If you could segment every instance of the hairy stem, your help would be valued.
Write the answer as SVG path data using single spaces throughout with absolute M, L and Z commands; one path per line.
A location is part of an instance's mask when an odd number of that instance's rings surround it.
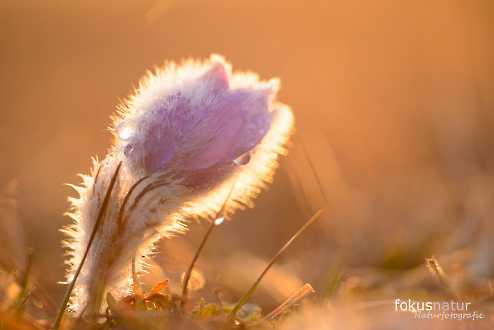
M 109 203 L 110 197 L 120 170 L 122 162 L 120 162 L 117 167 L 112 177 L 104 198 L 104 200 L 99 212 L 85 252 L 78 267 L 75 272 L 72 280 L 67 289 L 63 300 L 56 318 L 54 322 L 53 329 L 58 330 L 60 326 L 62 319 L 71 295 L 76 283 L 78 277 L 87 258 L 90 249 L 92 245 L 97 232 L 101 224 L 106 212 Z

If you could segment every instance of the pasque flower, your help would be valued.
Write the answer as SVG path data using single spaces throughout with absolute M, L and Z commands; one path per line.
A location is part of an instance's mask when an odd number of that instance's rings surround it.
M 213 55 L 207 61 L 199 62 L 190 60 L 178 65 L 171 63 L 144 77 L 133 95 L 121 105 L 113 120 L 114 143 L 102 161 L 94 160 L 91 175 L 82 177 L 83 186 L 74 186 L 80 197 L 70 199 L 73 208 L 69 214 L 75 222 L 63 230 L 70 237 L 66 240 L 68 272 L 66 280 L 71 281 L 87 247 L 101 209 L 105 207 L 100 223 L 76 284 L 71 303 L 73 312 L 99 313 L 103 294 L 110 290 L 125 290 L 131 261 L 135 256 L 139 269 L 145 265 L 145 258 L 153 252 L 153 245 L 159 238 L 172 236 L 185 230 L 187 221 L 194 218 L 212 218 L 229 195 L 223 215 L 228 218 L 236 209 L 253 206 L 253 198 L 271 181 L 278 155 L 284 153 L 284 147 L 293 128 L 293 117 L 290 108 L 276 101 L 279 80 L 260 81 L 254 73 L 232 73 L 230 65 L 221 56 Z

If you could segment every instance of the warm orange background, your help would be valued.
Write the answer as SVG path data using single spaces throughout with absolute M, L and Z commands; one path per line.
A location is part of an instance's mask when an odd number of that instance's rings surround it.
M 283 161 L 273 188 L 261 195 L 256 209 L 239 214 L 232 223 L 221 227 L 213 236 L 207 255 L 225 257 L 242 250 L 263 257 L 270 256 L 316 208 L 325 207 L 326 215 L 318 225 L 297 243 L 285 261 L 292 260 L 293 271 L 320 287 L 330 266 L 344 255 L 348 264 L 384 265 L 389 255 L 400 255 L 406 265 L 419 263 L 426 254 L 446 252 L 460 244 L 455 229 L 465 226 L 474 233 L 466 238 L 484 255 L 489 246 L 477 231 L 490 232 L 494 211 L 494 2 L 489 0 L 256 1 L 172 1 L 162 0 L 124 1 L 45 1 L 5 0 L 0 3 L 0 185 L 15 177 L 19 180 L 21 218 L 35 252 L 40 281 L 46 286 L 61 292 L 54 282 L 62 278 L 61 234 L 56 230 L 69 220 L 61 215 L 67 208 L 66 197 L 73 192 L 62 184 L 79 182 L 74 174 L 88 171 L 91 155 L 103 156 L 110 143 L 109 117 L 120 100 L 126 96 L 145 70 L 168 60 L 179 60 L 185 57 L 207 57 L 211 52 L 223 54 L 237 69 L 257 71 L 263 78 L 280 77 L 282 82 L 281 100 L 294 108 L 298 129 L 290 156 Z M 195 247 L 203 227 L 185 238 Z

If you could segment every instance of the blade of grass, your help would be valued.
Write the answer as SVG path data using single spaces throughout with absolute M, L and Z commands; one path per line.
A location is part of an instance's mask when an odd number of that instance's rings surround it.
M 328 273 L 325 288 L 324 287 L 322 298 L 326 300 L 330 300 L 332 296 L 336 294 L 341 285 L 344 274 L 340 261 L 335 261 L 333 266 L 330 269 Z
M 302 287 L 298 289 L 293 293 L 281 304 L 271 312 L 263 318 L 261 322 L 264 321 L 268 321 L 273 320 L 284 314 L 288 310 L 308 295 L 314 293 L 315 291 L 309 283 L 305 283 Z
M 190 280 L 193 269 L 202 251 L 214 228 L 222 223 L 224 221 L 218 221 L 225 210 L 228 201 L 235 187 L 235 182 L 231 188 L 220 209 L 216 214 L 214 219 L 209 226 L 209 227 L 201 242 L 201 243 L 194 256 L 192 261 L 189 266 L 185 274 L 184 278 L 184 282 L 182 291 L 181 302 L 181 307 L 184 308 L 187 298 L 188 289 L 188 285 Z
M 434 256 L 429 257 L 431 258 L 426 258 L 426 265 L 428 269 L 432 276 L 436 278 L 436 279 L 440 284 L 442 288 L 451 294 L 455 297 L 459 297 L 456 291 L 453 287 L 442 267 Z
M 97 232 L 101 224 L 107 209 L 112 191 L 116 182 L 117 177 L 121 167 L 121 161 L 117 167 L 112 177 L 104 198 L 102 205 L 100 209 L 92 232 L 86 249 L 79 265 L 74 274 L 74 276 L 66 291 L 65 295 L 54 323 L 53 326 L 53 330 L 58 330 L 60 326 L 63 316 L 71 295 L 75 285 L 78 277 L 87 258 L 88 254 Z
M 259 284 L 269 270 L 284 252 L 293 242 L 297 238 L 299 237 L 301 233 L 305 231 L 309 226 L 319 218 L 323 211 L 322 209 L 316 212 L 284 245 L 276 254 L 271 260 L 263 271 L 248 291 L 244 295 L 235 306 L 230 313 L 229 319 L 232 321 L 234 320 L 236 315 L 240 309 L 251 297 L 257 288 Z
M 300 140 L 300 144 L 302 148 L 304 155 L 306 158 L 310 168 L 314 176 L 317 185 L 320 192 L 323 197 L 324 201 L 328 204 L 329 204 L 329 199 L 328 199 L 320 176 L 316 169 L 314 164 L 302 140 Z
M 18 313 L 21 313 L 23 311 L 25 303 L 26 303 L 30 296 L 29 281 L 30 278 L 33 259 L 33 253 L 31 250 L 27 255 L 26 267 L 23 273 L 22 278 L 20 283 L 21 291 L 16 300 L 16 302 L 13 306 L 13 309 L 17 310 Z
M 182 308 L 185 306 L 187 298 L 188 290 L 188 286 L 194 266 L 200 255 L 204 247 L 206 242 L 210 236 L 212 231 L 216 225 L 215 226 L 215 221 L 212 221 L 208 228 L 208 229 L 202 240 L 200 245 L 198 249 L 197 249 L 192 261 L 189 266 L 185 274 L 184 278 L 184 282 L 182 290 L 181 306 Z

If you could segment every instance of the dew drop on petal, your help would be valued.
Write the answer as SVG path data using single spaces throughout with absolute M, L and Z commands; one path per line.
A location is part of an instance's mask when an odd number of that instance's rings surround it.
M 234 160 L 234 164 L 239 165 L 244 165 L 248 164 L 251 158 L 250 152 L 249 154 L 248 152 L 243 154 L 242 155 Z
M 132 137 L 134 133 L 134 129 L 131 126 L 125 125 L 121 126 L 120 125 L 117 129 L 118 135 L 121 140 L 125 141 Z

